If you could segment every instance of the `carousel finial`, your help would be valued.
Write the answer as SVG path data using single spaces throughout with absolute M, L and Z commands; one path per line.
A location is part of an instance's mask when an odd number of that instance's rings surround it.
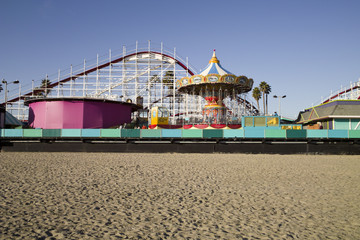
M 216 52 L 215 54 L 216 50 L 214 48 L 213 53 L 213 55 L 210 61 L 208 62 L 211 63 L 219 63 L 219 61 L 216 56 Z

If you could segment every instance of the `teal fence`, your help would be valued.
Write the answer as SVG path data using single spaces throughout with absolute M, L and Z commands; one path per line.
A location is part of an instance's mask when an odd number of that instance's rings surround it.
M 0 138 L 83 138 L 164 138 L 178 138 L 197 139 L 201 138 L 220 139 L 360 139 L 360 130 L 328 130 L 324 129 L 320 130 L 302 130 L 279 129 L 262 127 L 254 128 L 232 129 L 0 129 Z
M 62 130 L 61 136 L 64 137 L 81 137 L 82 133 L 81 129 L 62 129 L 61 132 Z

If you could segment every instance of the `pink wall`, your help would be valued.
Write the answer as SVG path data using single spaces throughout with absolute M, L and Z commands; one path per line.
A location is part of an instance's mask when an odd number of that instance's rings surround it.
M 57 129 L 66 128 L 70 129 L 89 128 L 107 128 L 125 123 L 129 123 L 131 120 L 131 105 L 116 102 L 102 101 L 65 100 L 61 99 L 62 100 L 41 101 L 37 101 L 29 103 L 29 125 L 34 128 L 53 129 Z

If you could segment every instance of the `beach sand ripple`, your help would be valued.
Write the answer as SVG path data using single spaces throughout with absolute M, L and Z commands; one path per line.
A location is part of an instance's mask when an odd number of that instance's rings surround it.
M 359 156 L 271 155 L 219 154 L 139 154 L 101 153 L 0 153 L 0 239 L 217 239 L 360 239 L 360 161 Z

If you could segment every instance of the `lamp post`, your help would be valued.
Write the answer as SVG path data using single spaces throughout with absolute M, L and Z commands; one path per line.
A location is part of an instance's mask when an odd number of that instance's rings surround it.
M 8 98 L 7 93 L 8 95 L 7 85 L 12 84 L 18 84 L 19 82 L 19 80 L 11 81 L 13 82 L 8 82 L 4 79 L 2 79 L 2 82 L 5 86 L 5 110 L 7 110 L 7 99 L 8 101 L 7 96 Z
M 281 99 L 286 97 L 286 95 L 280 96 L 275 95 L 272 97 L 280 99 L 279 100 L 279 114 L 277 115 L 281 116 Z

